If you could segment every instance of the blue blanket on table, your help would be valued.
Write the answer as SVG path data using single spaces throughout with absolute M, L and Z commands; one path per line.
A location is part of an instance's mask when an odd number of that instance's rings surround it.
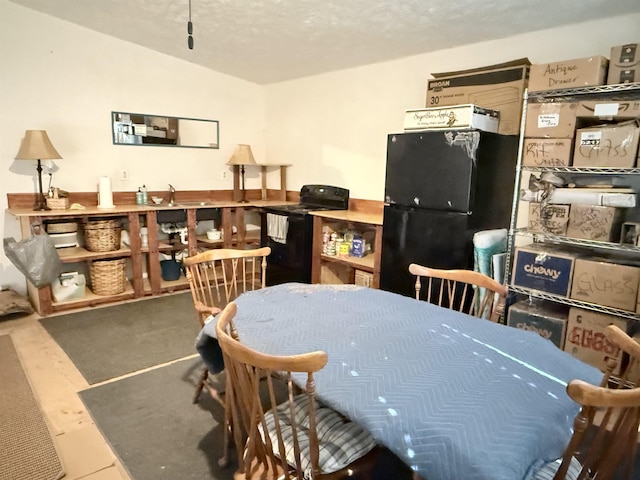
M 264 353 L 286 355 L 321 350 L 328 352 L 329 363 L 315 375 L 317 394 L 322 401 L 360 424 L 419 474 L 430 480 L 470 479 L 483 480 L 503 480 L 526 479 L 547 462 L 559 457 L 567 444 L 578 407 L 565 393 L 566 384 L 575 377 L 598 385 L 602 377 L 601 372 L 575 359 L 535 333 L 504 326 L 388 292 L 353 286 L 285 284 L 242 294 L 236 301 L 239 310 L 234 321 L 242 342 Z M 223 367 L 215 335 L 215 321 L 204 327 L 197 340 L 197 349 L 213 372 Z

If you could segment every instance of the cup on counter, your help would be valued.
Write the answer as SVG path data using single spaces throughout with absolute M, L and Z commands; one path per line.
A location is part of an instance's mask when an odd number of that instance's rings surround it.
M 220 240 L 221 238 L 221 231 L 216 229 L 211 229 L 213 230 L 208 230 L 206 233 L 208 239 L 211 240 Z

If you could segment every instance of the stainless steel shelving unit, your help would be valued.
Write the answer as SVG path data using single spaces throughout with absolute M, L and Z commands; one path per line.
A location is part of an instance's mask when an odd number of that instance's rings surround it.
M 533 242 L 544 242 L 600 252 L 616 252 L 630 256 L 640 261 L 640 247 L 631 245 L 581 239 L 527 231 L 527 228 L 517 228 L 517 223 L 520 200 L 521 179 L 524 172 L 546 172 L 563 173 L 572 175 L 635 176 L 640 175 L 640 168 L 578 167 L 535 167 L 522 165 L 525 121 L 528 103 L 553 102 L 566 102 L 584 99 L 603 101 L 619 101 L 640 100 L 640 81 L 636 83 L 587 87 L 538 92 L 525 92 L 523 102 L 520 142 L 516 171 L 516 182 L 515 182 L 506 261 L 505 266 L 505 283 L 512 292 L 563 304 L 640 321 L 640 314 L 581 301 L 515 286 L 510 283 L 515 245 L 515 238 L 525 236 L 532 238 Z

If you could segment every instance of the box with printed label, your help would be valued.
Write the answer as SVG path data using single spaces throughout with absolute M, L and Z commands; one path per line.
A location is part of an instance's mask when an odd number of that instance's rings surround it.
M 619 46 L 611 47 L 610 60 L 607 81 L 608 84 L 619 84 L 640 82 L 640 42 L 633 44 L 627 44 Z
M 572 205 L 569 217 L 569 222 L 566 234 L 569 237 L 592 240 L 617 242 L 619 239 L 621 226 L 624 218 L 624 213 L 623 209 L 613 207 L 576 204 Z
M 498 133 L 505 135 L 517 135 L 520 131 L 520 127 L 522 112 L 522 99 L 527 83 L 530 61 L 526 59 L 521 59 L 511 62 L 463 71 L 438 73 L 432 73 L 434 79 L 428 80 L 426 108 L 466 104 L 473 104 L 499 111 L 500 117 Z
M 573 157 L 573 166 L 582 167 L 601 167 L 632 168 L 636 166 L 640 128 L 633 123 L 604 126 L 577 129 Z
M 637 297 L 640 280 L 640 267 L 615 263 L 606 259 L 594 258 L 578 258 L 575 263 L 570 298 L 577 300 L 634 312 L 636 308 Z
M 527 299 L 518 302 L 510 306 L 507 315 L 507 325 L 513 327 L 536 332 L 541 336 L 553 342 L 558 348 L 562 349 L 565 341 L 565 333 L 568 315 L 568 307 L 535 299 L 531 300 Z
M 608 340 L 605 334 L 605 328 L 612 323 L 627 332 L 628 320 L 624 318 L 577 308 L 572 306 L 569 311 L 564 350 L 582 361 L 602 370 L 606 369 L 606 360 L 617 353 L 617 347 Z M 620 371 L 616 368 L 615 375 Z
M 531 65 L 529 84 L 529 90 L 530 92 L 603 85 L 606 83 L 609 62 L 607 58 L 603 56 L 593 56 L 584 58 L 567 60 L 543 64 L 537 64 Z
M 574 263 L 578 255 L 574 252 L 565 251 L 545 245 L 535 244 L 516 248 L 515 253 L 512 283 L 517 286 L 561 296 L 568 297 L 570 290 Z
M 525 138 L 523 143 L 522 164 L 525 166 L 548 167 L 555 167 L 570 166 L 571 162 L 571 156 L 573 145 L 573 139 L 567 138 Z
M 576 113 L 577 118 L 594 118 L 598 120 L 614 121 L 618 122 L 621 121 L 634 119 L 640 117 L 640 100 L 636 100 L 616 101 L 612 100 L 586 101 L 579 101 Z
M 411 131 L 435 129 L 437 130 L 454 129 L 461 129 L 472 128 L 495 133 L 498 131 L 499 118 L 499 111 L 488 109 L 471 104 L 455 106 L 407 110 L 405 114 L 404 127 L 405 131 Z
M 525 137 L 538 138 L 573 138 L 576 126 L 576 118 L 577 102 L 568 102 L 564 103 L 530 103 L 527 108 L 525 130 Z
M 531 202 L 529 206 L 528 226 L 527 229 L 532 232 L 539 233 L 547 233 L 557 235 L 566 235 L 567 229 L 570 216 L 570 205 L 554 204 L 543 204 L 536 202 Z

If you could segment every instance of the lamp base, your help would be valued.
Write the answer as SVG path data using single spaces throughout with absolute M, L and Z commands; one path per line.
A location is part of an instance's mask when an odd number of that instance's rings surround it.
M 46 204 L 46 200 L 45 199 L 41 197 L 34 206 L 33 211 L 48 211 L 52 209 Z

